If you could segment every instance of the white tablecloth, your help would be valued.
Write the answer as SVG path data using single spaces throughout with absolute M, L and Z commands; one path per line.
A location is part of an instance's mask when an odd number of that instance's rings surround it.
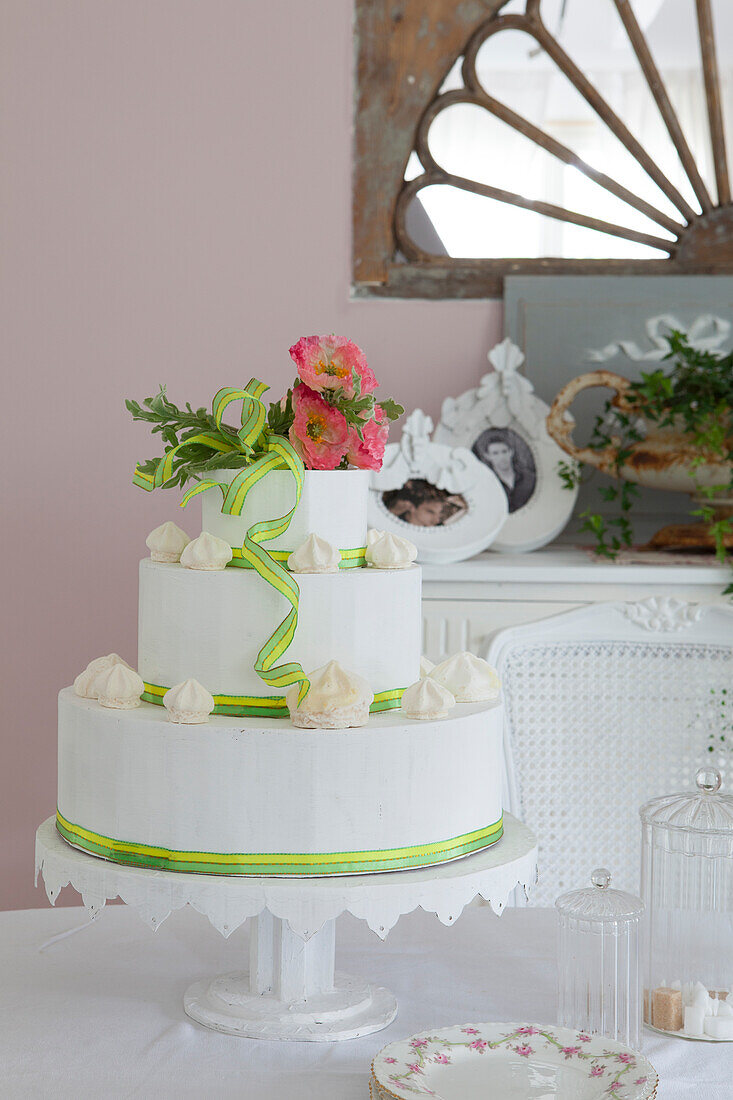
M 367 1100 L 370 1060 L 385 1043 L 421 1030 L 462 1022 L 491 1020 L 549 1022 L 555 1019 L 555 914 L 547 910 L 509 910 L 499 919 L 486 907 L 468 909 L 455 926 L 443 927 L 434 916 L 419 912 L 403 917 L 384 944 L 351 916 L 342 917 L 337 925 L 337 967 L 390 987 L 399 1000 L 399 1015 L 389 1029 L 363 1039 L 331 1044 L 265 1042 L 231 1037 L 207 1030 L 184 1016 L 182 994 L 192 980 L 247 967 L 247 928 L 242 928 L 225 942 L 202 916 L 190 910 L 175 912 L 154 934 L 132 910 L 111 905 L 88 928 L 44 946 L 46 941 L 85 922 L 81 908 L 0 913 L 0 1095 L 3 1100 L 78 1100 L 82 1097 L 165 1099 L 243 1097 L 261 1100 Z M 733 1095 L 733 1045 L 694 1043 L 645 1033 L 645 1052 L 661 1075 L 660 1100 L 701 1097 L 705 1100 L 730 1100 Z

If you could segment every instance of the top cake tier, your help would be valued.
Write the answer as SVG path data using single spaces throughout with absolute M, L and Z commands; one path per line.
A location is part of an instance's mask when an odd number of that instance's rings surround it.
M 370 473 L 362 470 L 330 471 L 307 470 L 305 475 L 303 489 L 299 504 L 286 532 L 265 544 L 268 550 L 296 550 L 312 532 L 341 550 L 352 550 L 366 545 L 367 509 Z M 287 469 L 270 472 L 249 490 L 240 516 L 223 514 L 221 510 L 222 496 L 214 488 L 202 496 L 202 529 L 225 540 L 234 548 L 241 548 L 247 530 L 255 522 L 285 515 L 293 506 L 295 493 L 293 476 Z M 223 470 L 212 474 L 211 479 L 227 485 L 238 471 Z

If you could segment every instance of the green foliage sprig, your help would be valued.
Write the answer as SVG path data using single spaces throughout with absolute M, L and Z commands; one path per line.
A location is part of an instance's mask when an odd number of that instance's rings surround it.
M 216 470 L 226 468 L 242 467 L 251 463 L 256 455 L 251 447 L 243 448 L 238 438 L 236 429 L 224 424 L 218 427 L 212 413 L 204 407 L 194 410 L 188 402 L 184 409 L 179 409 L 167 396 L 165 387 L 161 386 L 158 393 L 153 397 L 145 398 L 142 404 L 129 399 L 124 403 L 134 419 L 152 423 L 152 434 L 160 434 L 167 450 L 203 432 L 237 446 L 237 451 L 217 452 L 202 444 L 192 444 L 173 459 L 173 474 L 165 486 L 182 488 L 189 480 L 200 480 Z M 154 474 L 161 458 L 156 457 L 137 464 L 143 473 Z
M 661 367 L 642 375 L 640 381 L 631 383 L 624 396 L 629 411 L 614 408 L 611 398 L 606 401 L 603 412 L 596 418 L 589 447 L 600 452 L 611 446 L 617 447 L 613 471 L 620 484 L 600 488 L 599 493 L 605 502 L 618 504 L 618 514 L 610 518 L 588 509 L 581 514 L 581 530 L 593 534 L 598 555 L 614 559 L 621 548 L 632 545 L 633 533 L 630 516 L 639 487 L 623 478 L 622 471 L 635 443 L 643 441 L 640 418 L 653 422 L 660 428 L 680 426 L 698 452 L 691 469 L 692 488 L 705 502 L 690 512 L 706 523 L 714 540 L 716 556 L 723 563 L 728 557 L 725 540 L 733 531 L 733 518 L 716 519 L 715 499 L 733 492 L 733 475 L 727 483 L 714 486 L 700 486 L 695 479 L 695 470 L 710 460 L 733 463 L 733 353 L 723 354 L 692 347 L 685 333 L 674 331 L 667 338 L 669 350 L 664 359 L 672 364 L 667 370 Z M 575 463 L 560 462 L 559 474 L 566 487 L 574 488 L 583 478 Z M 733 593 L 733 584 L 726 587 L 726 593 Z

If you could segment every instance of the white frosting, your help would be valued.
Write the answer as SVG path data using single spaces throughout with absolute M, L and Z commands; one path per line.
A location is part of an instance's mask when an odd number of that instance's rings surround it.
M 381 850 L 422 845 L 482 829 L 499 818 L 502 811 L 502 708 L 492 704 L 456 707 L 444 722 L 411 721 L 398 708 L 371 715 L 365 727 L 342 731 L 293 728 L 288 719 L 215 717 L 203 728 L 169 722 L 163 706 L 144 705 L 129 711 L 107 710 L 64 689 L 59 700 L 58 808 L 67 820 L 108 837 L 137 840 L 175 850 L 223 853 L 319 853 Z
M 428 677 L 424 677 L 406 689 L 402 696 L 401 707 L 406 717 L 419 720 L 432 720 L 446 717 L 448 713 L 455 705 L 456 701 L 452 693 L 439 682 Z
M 220 538 L 205 531 L 195 539 L 189 542 L 181 554 L 180 559 L 181 565 L 189 569 L 206 570 L 223 570 L 232 559 L 233 555 L 231 545 Z
M 455 697 L 458 702 L 468 702 L 491 701 L 498 699 L 501 688 L 501 682 L 495 669 L 485 661 L 468 652 L 461 652 L 438 664 L 429 675 L 449 690 Z
M 310 574 L 333 573 L 338 572 L 341 559 L 340 551 L 330 543 L 315 534 L 311 533 L 298 549 L 288 556 L 288 567 L 293 573 Z
M 128 668 L 131 667 L 116 652 L 97 658 L 91 661 L 83 672 L 77 676 L 74 682 L 74 690 L 77 695 L 84 698 L 97 699 L 97 694 L 95 682 L 100 674 L 117 664 L 121 664 Z
M 380 569 L 400 569 L 409 567 L 415 561 L 418 552 L 416 545 L 409 540 L 388 532 L 382 532 L 379 537 L 368 543 L 365 556 L 367 564 Z
M 174 563 L 179 561 L 183 550 L 191 541 L 188 535 L 172 521 L 167 521 L 150 532 L 145 542 L 150 551 L 152 560 L 165 563 Z
M 189 678 L 168 690 L 163 697 L 163 703 L 168 712 L 169 721 L 184 724 L 199 724 L 207 722 L 209 717 L 215 706 L 214 697 L 195 679 Z
M 371 472 L 364 470 L 306 470 L 300 499 L 287 530 L 266 543 L 266 549 L 293 552 L 314 530 L 335 547 L 352 548 L 363 546 L 367 523 L 367 505 Z M 221 512 L 222 494 L 214 489 L 202 494 L 202 529 L 223 538 L 233 547 L 241 547 L 247 531 L 253 523 L 283 515 L 293 508 L 293 478 L 290 470 L 273 470 L 250 488 L 239 516 Z M 207 477 L 227 486 L 241 469 L 211 471 Z
M 145 688 L 142 678 L 133 670 L 122 663 L 118 663 L 99 673 L 94 683 L 94 689 L 97 693 L 98 700 L 102 706 L 118 709 L 130 709 L 140 705 L 140 697 Z
M 310 688 L 302 703 L 298 705 L 299 684 L 292 685 L 287 691 L 285 697 L 289 708 L 292 724 L 304 728 L 335 729 L 362 726 L 368 722 L 369 708 L 375 695 L 365 679 L 343 668 L 337 661 L 334 660 L 309 675 Z
M 420 662 L 420 678 L 428 676 L 435 667 L 434 663 L 430 661 L 427 657 L 421 655 Z
M 384 536 L 385 532 L 382 530 L 371 528 L 367 530 L 366 543 L 367 547 L 369 547 Z
M 230 567 L 219 571 L 202 571 L 156 563 L 145 557 L 140 564 L 139 639 L 137 668 L 145 681 L 168 688 L 192 676 L 216 694 L 259 696 L 284 693 L 265 685 L 253 668 L 262 645 L 285 616 L 288 606 L 283 596 L 253 570 Z M 296 575 L 300 596 L 297 631 L 285 656 L 308 670 L 322 667 L 337 654 L 340 663 L 366 677 L 376 694 L 404 686 L 418 679 L 421 647 L 420 571 L 417 567 L 405 570 L 341 569 L 335 574 Z M 389 629 L 385 629 L 385 615 L 389 616 Z

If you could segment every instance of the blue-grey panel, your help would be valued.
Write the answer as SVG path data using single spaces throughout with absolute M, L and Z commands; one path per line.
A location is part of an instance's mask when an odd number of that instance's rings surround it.
M 733 323 L 733 276 L 559 276 L 507 277 L 505 281 L 505 332 L 526 354 L 525 372 L 541 397 L 549 403 L 561 387 L 573 377 L 601 366 L 630 378 L 639 378 L 641 372 L 659 365 L 653 360 L 634 361 L 621 350 L 599 364 L 589 353 L 620 341 L 632 341 L 642 353 L 655 347 L 647 334 L 647 320 L 665 314 L 674 316 L 686 332 L 702 316 L 711 314 Z M 687 500 L 678 494 L 644 493 L 639 511 L 678 518 L 687 511 Z M 588 439 L 595 412 L 600 410 L 606 391 L 592 391 L 594 396 L 582 394 L 574 410 L 578 424 L 575 434 L 579 441 Z M 578 510 L 598 504 L 598 495 L 587 487 L 579 495 Z M 725 337 L 719 349 L 730 351 L 731 339 Z

